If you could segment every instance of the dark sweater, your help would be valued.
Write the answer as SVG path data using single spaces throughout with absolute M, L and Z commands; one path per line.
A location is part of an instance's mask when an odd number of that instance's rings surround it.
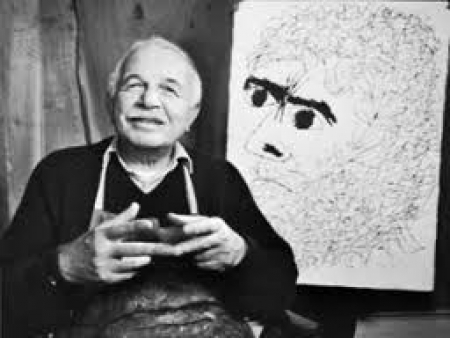
M 60 275 L 57 266 L 57 246 L 76 238 L 88 228 L 99 180 L 102 156 L 110 140 L 105 141 L 91 146 L 71 148 L 55 152 L 41 161 L 32 174 L 20 205 L 8 230 L 0 241 L 0 262 L 4 270 L 4 304 L 2 312 L 4 316 L 5 338 L 27 336 L 32 332 L 50 332 L 71 322 L 72 314 L 85 306 L 95 289 L 65 282 Z M 230 163 L 222 160 L 214 160 L 199 154 L 191 153 L 194 164 L 193 182 L 196 191 L 200 214 L 220 217 L 246 240 L 249 249 L 243 261 L 236 267 L 221 274 L 215 286 L 229 305 L 243 314 L 263 318 L 270 318 L 288 307 L 294 296 L 297 273 L 292 253 L 288 245 L 273 230 L 260 212 L 240 174 Z M 163 216 L 168 212 L 187 213 L 187 205 L 184 197 L 184 181 L 179 168 L 169 174 L 154 191 L 147 195 L 140 192 L 126 176 L 111 174 L 111 170 L 119 170 L 110 166 L 107 173 L 106 210 L 113 212 L 122 211 L 132 199 L 143 204 L 142 216 Z M 115 184 L 122 187 L 115 190 Z M 115 197 L 119 192 L 120 198 Z

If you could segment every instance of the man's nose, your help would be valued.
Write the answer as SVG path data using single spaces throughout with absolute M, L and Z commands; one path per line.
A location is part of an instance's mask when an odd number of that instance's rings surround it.
M 160 97 L 157 90 L 154 88 L 148 87 L 142 94 L 141 98 L 141 102 L 148 108 L 161 106 L 160 105 Z

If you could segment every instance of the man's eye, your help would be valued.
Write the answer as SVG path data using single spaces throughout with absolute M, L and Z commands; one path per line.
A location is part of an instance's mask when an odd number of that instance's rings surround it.
M 144 83 L 140 82 L 128 82 L 130 83 L 125 83 L 122 88 L 123 90 L 128 91 L 140 91 L 144 89 L 145 87 Z
M 160 89 L 165 93 L 169 95 L 173 95 L 177 97 L 179 97 L 179 93 L 177 89 L 171 86 L 162 84 L 164 85 L 160 85 Z

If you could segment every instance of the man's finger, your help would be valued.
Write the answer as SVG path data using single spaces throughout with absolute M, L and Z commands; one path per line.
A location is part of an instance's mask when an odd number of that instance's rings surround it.
M 135 276 L 135 274 L 138 272 L 136 271 L 132 271 L 128 272 L 124 272 L 110 273 L 106 279 L 104 278 L 102 278 L 103 282 L 109 283 L 112 284 L 128 280 Z
M 215 247 L 199 252 L 194 257 L 195 261 L 200 263 L 209 261 L 216 257 L 220 254 L 220 252 L 217 247 Z
M 210 270 L 223 270 L 223 268 L 218 262 L 212 261 L 207 261 L 205 262 L 200 262 L 196 263 L 197 267 Z
M 114 268 L 115 272 L 127 272 L 132 271 L 145 266 L 149 264 L 151 261 L 151 257 L 147 255 L 143 255 L 145 256 L 141 256 L 123 257 L 116 261 Z
M 127 241 L 136 242 L 158 242 L 160 241 L 158 237 L 159 221 L 154 218 L 150 219 L 138 219 L 134 221 L 135 229 L 126 235 L 123 240 Z
M 139 204 L 135 202 L 132 202 L 128 208 L 123 211 L 115 217 L 108 221 L 111 225 L 119 224 L 133 220 L 136 218 L 140 208 Z
M 107 237 L 110 239 L 122 239 L 126 240 L 133 239 L 138 239 L 139 235 L 143 237 L 147 237 L 151 235 L 154 231 L 153 221 L 149 220 L 141 219 L 143 220 L 129 221 L 118 224 L 109 226 L 105 229 Z
M 142 256 L 146 255 L 151 256 L 177 256 L 174 246 L 170 245 L 171 244 L 148 242 L 121 242 L 115 244 L 112 250 L 115 257 L 125 257 Z
M 219 230 L 221 226 L 221 224 L 213 218 L 207 218 L 203 219 L 198 221 L 199 222 L 194 222 L 186 224 L 183 228 L 183 233 L 187 235 L 188 236 L 195 236 L 209 234 L 215 232 Z
M 168 215 L 167 213 L 167 218 L 168 222 L 174 225 L 176 225 L 183 226 L 183 225 L 188 223 L 202 220 L 207 218 L 206 216 L 198 215 L 187 214 L 183 214 L 169 213 Z
M 175 254 L 179 256 L 186 254 L 196 252 L 202 250 L 209 249 L 219 244 L 216 236 L 212 235 L 207 235 L 209 236 L 204 236 L 196 237 L 186 241 L 178 243 L 179 244 L 174 245 Z

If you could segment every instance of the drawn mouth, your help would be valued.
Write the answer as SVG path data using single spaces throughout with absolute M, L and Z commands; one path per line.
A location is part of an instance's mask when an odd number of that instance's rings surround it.
M 275 144 L 266 142 L 262 143 L 256 142 L 257 143 L 250 142 L 245 144 L 245 149 L 249 152 L 255 155 L 268 161 L 275 162 L 284 162 L 288 161 L 291 157 L 291 153 L 286 151 Z

